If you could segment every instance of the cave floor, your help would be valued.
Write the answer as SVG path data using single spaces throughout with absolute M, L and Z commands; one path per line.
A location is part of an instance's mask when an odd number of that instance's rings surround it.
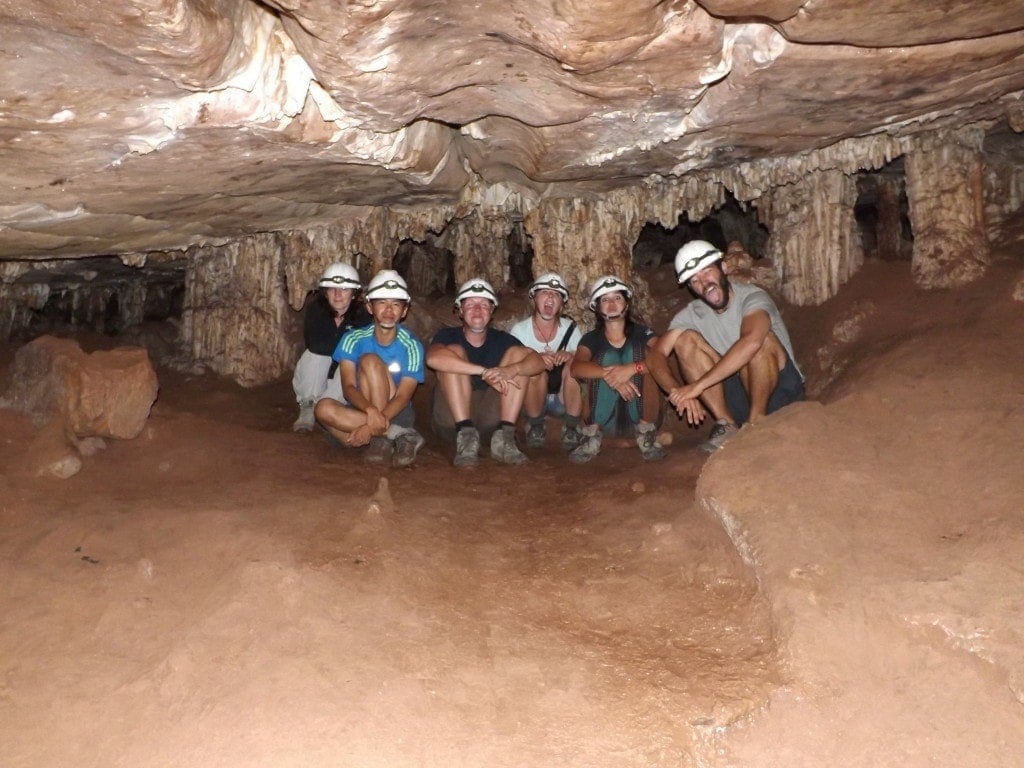
M 907 679 L 962 686 L 967 711 L 994 711 L 1009 746 L 975 755 L 1019 756 L 1012 729 L 1023 724 L 1013 692 L 1024 689 L 1024 644 L 1013 629 L 1022 606 L 1024 537 L 1020 426 L 1024 360 L 1019 347 L 993 362 L 991 354 L 1024 332 L 1021 305 L 1007 296 L 1020 267 L 1003 264 L 982 284 L 943 296 L 912 291 L 907 265 L 869 265 L 833 303 L 787 313 L 797 350 L 821 399 L 747 430 L 710 462 L 694 448 L 703 435 L 674 424 L 669 459 L 645 465 L 634 448 L 608 448 L 591 465 L 571 466 L 554 444 L 520 469 L 484 461 L 474 472 L 450 467 L 451 448 L 432 438 L 409 469 L 372 468 L 318 435 L 290 433 L 294 410 L 287 382 L 247 391 L 214 377 L 159 371 L 162 391 L 141 437 L 111 442 L 69 480 L 45 480 L 7 471 L 0 475 L 0 739 L 4 766 L 517 766 L 834 765 L 843 745 L 850 765 L 879 765 L 877 751 L 849 752 L 843 741 L 888 731 L 903 694 L 872 683 L 858 699 L 856 675 L 820 672 L 837 659 L 852 665 L 870 644 L 901 637 L 898 689 L 927 697 Z M 871 544 L 870 530 L 842 538 L 863 510 L 832 501 L 825 492 L 854 477 L 841 472 L 847 450 L 856 473 L 851 499 L 876 499 L 896 482 L 892 470 L 873 478 L 853 463 L 882 425 L 893 426 L 893 458 L 872 442 L 865 462 L 899 460 L 897 475 L 925 477 L 934 494 L 900 497 L 900 517 L 910 533 L 928 531 L 922 563 Z M 981 585 L 991 599 L 970 615 L 992 642 L 968 647 L 927 628 L 947 625 L 927 619 L 955 601 L 934 586 L 962 576 L 974 550 L 946 550 L 987 531 L 997 540 L 982 552 L 1006 583 Z M 984 453 L 992 476 L 967 514 L 936 525 L 936 498 L 963 493 L 971 459 L 946 450 L 939 468 L 928 436 L 942 438 L 952 410 L 965 429 L 985 429 L 992 412 L 1003 413 L 1006 427 L 989 431 Z M 900 593 L 918 620 L 892 630 L 893 611 L 861 624 L 847 624 L 849 600 L 877 601 L 889 569 L 901 569 L 899 585 L 924 584 L 933 592 Z M 965 402 L 946 372 L 929 379 L 929 366 L 951 347 L 957 369 L 980 375 L 997 364 L 1003 384 L 984 391 L 985 404 Z M 0 467 L 13 467 L 33 432 L 26 418 L 0 410 Z M 938 740 L 951 762 L 935 761 L 924 736 L 907 727 L 915 743 L 893 765 L 965 765 L 947 728 Z M 852 546 L 853 570 L 875 575 L 871 589 L 853 590 L 841 560 Z M 859 317 L 857 339 L 836 347 L 833 327 Z M 902 408 L 902 400 L 941 399 L 943 391 L 959 399 L 929 408 Z M 920 656 L 904 642 L 908 631 L 928 650 Z M 818 543 L 822 564 L 806 559 L 808 542 Z M 807 453 L 772 449 L 779 436 Z M 964 319 L 942 315 L 952 300 Z M 974 355 L 964 336 L 985 340 Z

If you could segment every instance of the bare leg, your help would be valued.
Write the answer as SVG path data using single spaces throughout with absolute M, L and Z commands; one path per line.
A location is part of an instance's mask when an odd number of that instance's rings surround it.
M 470 375 L 437 372 L 437 378 L 439 387 L 455 423 L 470 419 L 471 389 L 471 379 Z M 455 344 L 446 347 L 463 360 L 469 360 L 461 345 Z
M 375 407 L 382 410 L 393 395 L 394 385 L 391 377 L 382 360 L 377 355 L 365 355 L 359 359 L 357 374 L 359 389 Z M 352 431 L 366 424 L 366 413 L 331 398 L 324 398 L 317 403 L 315 411 L 317 419 L 327 430 L 342 442 L 346 442 Z
M 686 381 L 693 382 L 697 380 L 715 365 L 722 358 L 697 331 L 688 330 L 680 334 L 673 347 Z M 724 419 L 735 425 L 735 418 L 729 410 L 725 398 L 724 386 L 720 383 L 705 390 L 700 399 L 717 419 Z
M 785 366 L 787 357 L 785 349 L 773 333 L 769 333 L 760 349 L 746 366 L 740 370 L 740 376 L 750 402 L 750 421 L 753 422 L 765 415 L 769 399 L 778 382 L 780 370 Z
M 570 364 L 565 364 L 563 369 L 562 384 L 560 394 L 567 416 L 579 417 L 582 413 L 583 402 L 582 401 L 582 388 L 580 383 L 569 374 Z
M 538 374 L 527 379 L 526 392 L 523 403 L 523 409 L 524 413 L 527 418 L 539 418 L 543 412 L 547 393 L 548 372 L 546 370 Z
M 661 413 L 662 402 L 661 397 L 661 391 L 659 387 L 652 376 L 649 373 L 642 376 L 642 401 L 643 405 L 640 417 L 642 421 L 657 424 Z
M 522 409 L 528 386 L 528 379 L 524 377 L 517 377 L 521 386 L 519 387 L 509 386 L 505 393 L 501 395 L 501 404 L 500 408 L 501 420 L 515 424 Z M 520 362 L 532 351 L 526 347 L 516 346 L 507 350 L 501 360 L 500 365 L 505 366 Z

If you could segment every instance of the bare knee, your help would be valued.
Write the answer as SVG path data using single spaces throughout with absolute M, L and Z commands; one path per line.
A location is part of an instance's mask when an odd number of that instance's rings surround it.
M 681 359 L 692 357 L 695 353 L 705 351 L 709 346 L 707 342 L 699 332 L 692 329 L 681 331 L 673 345 L 673 350 L 677 355 Z

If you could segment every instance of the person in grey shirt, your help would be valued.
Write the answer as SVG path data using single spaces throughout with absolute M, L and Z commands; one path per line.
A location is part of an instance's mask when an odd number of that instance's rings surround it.
M 756 420 L 804 397 L 803 376 L 797 365 L 788 333 L 775 303 L 763 289 L 753 285 L 730 282 L 722 262 L 723 253 L 709 242 L 698 240 L 684 244 L 675 257 L 675 268 L 678 282 L 685 285 L 696 298 L 675 316 L 659 342 L 659 350 L 667 356 L 675 353 L 687 384 L 668 393 L 669 402 L 678 409 L 685 410 L 691 424 L 703 420 L 702 404 L 717 419 L 708 439 L 700 445 L 701 451 L 714 452 L 735 434 L 744 422 Z

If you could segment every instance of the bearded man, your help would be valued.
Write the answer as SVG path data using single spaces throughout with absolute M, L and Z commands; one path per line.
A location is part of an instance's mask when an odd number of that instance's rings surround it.
M 678 283 L 686 285 L 694 297 L 693 301 L 675 316 L 659 342 L 659 349 L 666 357 L 675 353 L 687 385 L 668 391 L 669 402 L 679 410 L 697 399 L 712 413 L 716 420 L 708 439 L 698 447 L 705 452 L 714 452 L 736 433 L 743 422 L 752 422 L 804 397 L 803 375 L 797 366 L 788 333 L 775 303 L 764 290 L 754 285 L 730 282 L 723 261 L 723 253 L 708 241 L 696 240 L 683 245 L 674 259 Z

